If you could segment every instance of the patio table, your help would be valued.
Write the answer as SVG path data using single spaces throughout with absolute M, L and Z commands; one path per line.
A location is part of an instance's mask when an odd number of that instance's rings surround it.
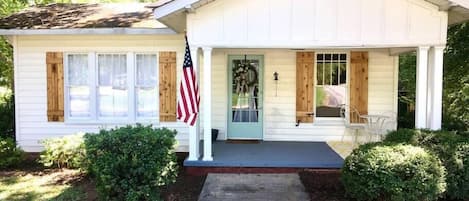
M 369 140 L 371 141 L 372 136 L 374 135 L 378 135 L 382 134 L 380 133 L 383 129 L 383 124 L 385 120 L 389 118 L 389 116 L 384 115 L 380 115 L 373 114 L 369 115 L 360 115 L 361 118 L 365 118 L 366 120 L 366 130 L 370 135 L 370 136 Z

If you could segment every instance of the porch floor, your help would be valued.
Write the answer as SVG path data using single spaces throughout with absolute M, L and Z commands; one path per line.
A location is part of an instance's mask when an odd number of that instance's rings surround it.
M 282 142 L 262 141 L 256 144 L 242 144 L 228 143 L 224 141 L 217 141 L 212 144 L 213 161 L 203 161 L 200 159 L 197 161 L 188 161 L 187 158 L 184 162 L 184 166 L 189 167 L 257 167 L 262 168 L 266 167 L 291 168 L 341 168 L 343 164 L 343 158 L 337 153 L 325 142 Z M 201 143 L 201 150 L 203 146 Z

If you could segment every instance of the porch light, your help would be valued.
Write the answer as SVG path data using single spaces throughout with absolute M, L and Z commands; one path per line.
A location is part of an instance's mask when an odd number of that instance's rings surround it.
M 279 77 L 277 76 L 279 76 L 278 72 L 274 72 L 273 77 L 274 75 L 274 80 L 276 84 L 276 90 L 275 95 L 277 98 L 278 92 L 278 83 Z

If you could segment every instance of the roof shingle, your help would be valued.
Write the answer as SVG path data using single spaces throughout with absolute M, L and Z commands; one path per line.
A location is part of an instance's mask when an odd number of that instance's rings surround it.
M 167 28 L 152 17 L 152 9 L 144 7 L 148 4 L 137 3 L 129 4 L 52 4 L 41 6 L 34 6 L 4 18 L 0 18 L 0 29 L 62 29 L 85 28 Z

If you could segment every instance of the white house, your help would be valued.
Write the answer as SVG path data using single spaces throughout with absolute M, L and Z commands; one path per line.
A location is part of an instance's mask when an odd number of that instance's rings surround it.
M 219 139 L 253 139 L 265 141 L 316 141 L 341 140 L 347 128 L 340 109 L 344 104 L 347 112 L 355 108 L 361 114 L 380 114 L 397 111 L 398 54 L 417 50 L 417 74 L 416 127 L 435 129 L 441 128 L 443 53 L 447 38 L 446 32 L 449 25 L 459 23 L 469 18 L 469 1 L 465 0 L 171 0 L 149 5 L 139 4 L 66 5 L 58 4 L 32 8 L 0 20 L 0 35 L 6 36 L 14 48 L 14 65 L 16 116 L 16 135 L 19 145 L 27 151 L 41 151 L 38 140 L 80 132 L 95 132 L 101 129 L 140 122 L 178 130 L 178 151 L 189 151 L 189 161 L 211 161 L 216 153 L 212 153 L 211 128 L 220 130 Z M 176 120 L 177 87 L 181 76 L 185 45 L 184 36 L 185 31 L 191 48 L 193 62 L 199 73 L 201 101 L 200 125 L 190 127 Z M 199 150 L 199 141 L 203 139 L 203 154 Z

